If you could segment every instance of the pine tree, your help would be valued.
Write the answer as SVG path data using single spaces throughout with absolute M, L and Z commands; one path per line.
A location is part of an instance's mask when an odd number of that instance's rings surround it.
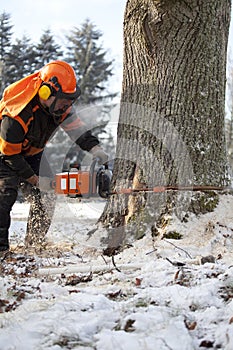
M 80 100 L 81 104 L 88 104 L 105 100 L 116 96 L 116 94 L 106 94 L 106 90 L 109 79 L 113 74 L 113 60 L 107 62 L 107 53 L 99 43 L 103 33 L 96 29 L 94 24 L 87 19 L 82 25 L 80 29 L 76 27 L 71 31 L 71 35 L 67 36 L 68 42 L 68 49 L 67 60 L 74 68 L 79 79 L 79 83 L 82 93 Z
M 34 72 L 35 68 L 35 60 L 36 54 L 34 45 L 31 43 L 31 39 L 24 35 L 21 39 L 16 39 L 15 43 L 12 46 L 10 51 L 8 55 L 7 68 L 7 76 L 6 83 L 9 84 L 20 79 L 25 76 L 30 74 Z
M 10 23 L 10 14 L 9 14 L 4 11 L 0 16 L 0 93 L 2 94 L 3 91 L 6 85 L 6 66 L 8 53 L 11 46 L 11 41 L 12 33 L 11 29 L 14 27 Z
M 55 43 L 54 37 L 50 29 L 46 29 L 48 30 L 44 30 L 39 42 L 35 47 L 36 53 L 36 60 L 35 69 L 39 69 L 45 65 L 49 62 L 53 60 L 56 60 L 62 57 L 63 53 L 61 49 L 61 46 Z

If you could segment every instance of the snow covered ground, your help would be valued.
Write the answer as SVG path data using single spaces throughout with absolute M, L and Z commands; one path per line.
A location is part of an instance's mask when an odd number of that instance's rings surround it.
M 104 201 L 79 202 L 75 200 L 58 203 L 55 215 L 48 236 L 48 248 L 40 255 L 29 252 L 23 253 L 23 242 L 28 210 L 28 204 L 17 203 L 12 211 L 11 244 L 17 253 L 0 264 L 0 350 L 58 350 L 62 349 L 133 350 L 154 350 L 233 349 L 233 266 L 232 262 L 233 248 L 233 197 L 224 195 L 214 213 L 210 213 L 199 219 L 195 217 L 188 223 L 176 228 L 184 237 L 179 240 L 163 239 L 152 242 L 151 236 L 147 235 L 114 258 L 117 270 L 110 258 L 103 258 L 86 240 L 87 233 L 92 229 L 104 206 Z M 211 255 L 212 259 L 202 259 Z

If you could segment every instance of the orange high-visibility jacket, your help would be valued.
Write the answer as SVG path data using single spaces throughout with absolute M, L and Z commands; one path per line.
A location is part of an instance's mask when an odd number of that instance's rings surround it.
M 21 177 L 26 179 L 33 175 L 33 171 L 24 157 L 36 154 L 42 151 L 50 137 L 55 133 L 59 125 L 68 133 L 71 138 L 83 149 L 88 151 L 93 147 L 99 143 L 98 139 L 92 135 L 90 131 L 86 130 L 84 123 L 79 119 L 70 107 L 59 119 L 53 116 L 41 106 L 37 93 L 42 81 L 38 73 L 33 74 L 14 83 L 5 89 L 0 105 L 0 153 L 6 163 Z

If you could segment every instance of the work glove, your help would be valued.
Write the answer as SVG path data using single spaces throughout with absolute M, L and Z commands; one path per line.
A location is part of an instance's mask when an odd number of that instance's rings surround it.
M 97 145 L 93 147 L 89 152 L 93 155 L 93 159 L 98 159 L 99 164 L 104 164 L 108 162 L 109 158 L 109 155 L 99 146 Z
M 48 177 L 39 176 L 39 180 L 38 185 L 37 187 L 43 192 L 47 192 L 53 190 L 54 188 L 54 183 L 53 179 L 52 179 Z
M 35 174 L 33 175 L 29 178 L 28 178 L 25 180 L 33 186 L 38 186 L 39 181 L 39 177 Z

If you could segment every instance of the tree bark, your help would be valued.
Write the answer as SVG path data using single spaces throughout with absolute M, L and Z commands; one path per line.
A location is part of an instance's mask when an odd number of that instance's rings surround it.
M 139 188 L 162 185 L 190 186 L 227 186 L 229 180 L 225 142 L 224 120 L 226 67 L 226 58 L 230 16 L 230 0 L 128 0 L 125 11 L 124 22 L 124 58 L 122 91 L 116 155 L 112 184 L 113 191 L 128 187 Z M 100 221 L 110 227 L 124 238 L 126 234 L 125 228 L 133 233 L 134 237 L 140 237 L 149 223 L 154 229 L 155 223 L 171 211 L 171 207 L 182 220 L 188 212 L 203 213 L 214 208 L 217 203 L 216 193 L 197 193 L 176 191 L 171 193 L 139 193 L 135 195 L 113 195 L 107 205 Z

